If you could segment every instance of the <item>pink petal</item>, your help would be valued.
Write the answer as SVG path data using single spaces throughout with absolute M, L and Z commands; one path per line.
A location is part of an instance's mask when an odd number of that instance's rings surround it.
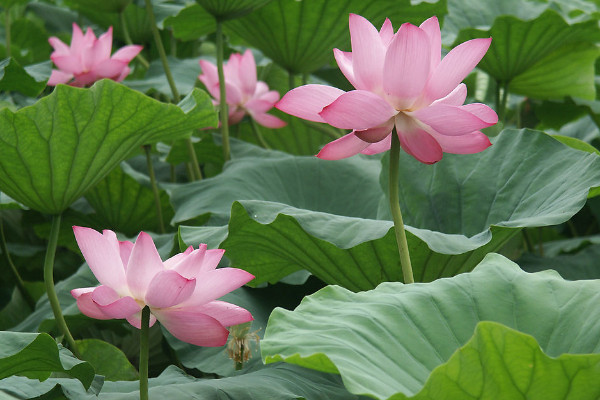
M 275 103 L 270 101 L 253 98 L 245 103 L 244 108 L 250 112 L 257 113 L 264 113 L 268 111 L 273 107 Z
M 102 313 L 108 317 L 117 319 L 126 318 L 141 310 L 141 308 L 137 302 L 130 296 L 123 297 L 119 297 L 118 293 L 108 286 L 99 286 L 93 291 L 91 296 L 93 301 L 102 312 Z
M 65 55 L 70 54 L 70 47 L 60 40 L 59 38 L 55 37 L 50 37 L 48 40 L 50 44 L 54 49 L 53 55 Z
M 412 116 L 429 126 L 440 134 L 454 136 L 467 134 L 495 124 L 498 118 L 495 112 L 490 108 L 483 104 L 475 104 L 467 106 L 452 106 L 444 104 L 437 104 L 407 114 Z
M 201 82 L 205 85 L 207 89 L 214 98 L 220 100 L 218 71 L 216 66 L 209 62 L 204 60 L 200 60 L 199 63 L 202 70 L 202 74 L 198 77 Z
M 55 86 L 58 84 L 66 84 L 71 81 L 72 77 L 73 79 L 73 74 L 64 72 L 59 70 L 52 70 L 51 76 L 50 77 L 47 83 L 47 85 L 51 86 Z
M 394 36 L 394 32 L 392 24 L 388 17 L 386 18 L 379 32 L 380 37 L 382 42 L 385 47 L 388 47 L 390 43 Z
M 239 87 L 231 83 L 226 80 L 225 82 L 226 90 L 226 101 L 229 106 L 236 105 L 242 104 L 243 100 L 243 95 Z
M 62 71 L 66 73 L 74 74 L 78 74 L 83 71 L 83 67 L 79 58 L 77 55 L 68 54 L 64 55 L 55 55 L 54 52 L 52 56 L 51 54 L 51 59 L 56 66 Z
M 108 59 L 94 66 L 93 70 L 99 77 L 103 78 L 107 78 L 114 79 L 119 76 L 124 68 L 127 67 L 126 64 L 121 61 L 116 60 L 112 59 Z
M 127 321 L 133 326 L 138 329 L 141 329 L 141 311 L 138 312 L 126 318 Z M 157 320 L 155 316 L 151 313 L 150 316 L 149 323 L 149 327 L 153 326 Z
M 353 156 L 364 150 L 370 143 L 361 140 L 352 133 L 348 134 L 325 145 L 317 155 L 318 158 L 329 160 L 337 160 Z
M 251 113 L 252 116 L 257 123 L 268 128 L 275 129 L 281 128 L 287 125 L 287 123 L 279 118 L 269 114 L 263 113 Z
M 325 122 L 319 114 L 325 107 L 333 102 L 345 92 L 339 89 L 330 86 L 313 84 L 309 84 L 295 88 L 284 95 L 282 99 L 274 107 L 293 116 L 316 122 Z
M 89 288 L 80 288 L 71 290 L 72 296 L 76 299 L 77 305 L 80 311 L 85 315 L 91 318 L 104 320 L 112 318 L 106 316 L 98 306 L 92 299 L 92 293 L 97 287 L 91 287 Z
M 229 120 L 229 125 L 233 125 L 238 123 L 242 120 L 246 113 L 243 109 L 234 106 L 229 108 L 229 115 L 228 122 Z
M 72 26 L 73 30 L 71 42 L 71 51 L 75 54 L 76 54 L 80 53 L 84 44 L 84 37 L 83 33 L 80 28 L 76 23 L 73 23 Z
M 224 70 L 225 82 L 233 85 L 241 89 L 240 67 L 242 60 L 242 55 L 238 53 L 233 53 L 230 57 L 226 64 L 224 66 Z
M 445 104 L 455 106 L 459 106 L 463 105 L 467 95 L 467 88 L 464 83 L 460 83 L 455 89 L 446 96 L 440 99 L 434 101 L 431 105 L 440 104 Z
M 136 45 L 129 45 L 121 48 L 112 55 L 111 59 L 122 62 L 128 64 L 140 53 L 144 46 Z
M 319 114 L 327 123 L 338 128 L 347 129 L 363 130 L 375 127 L 385 123 L 398 112 L 387 102 L 377 95 L 371 92 L 363 90 L 355 90 L 343 94 L 337 98 L 334 102 L 325 107 Z
M 430 133 L 437 141 L 440 145 L 443 151 L 447 153 L 458 154 L 471 154 L 481 152 L 491 145 L 489 138 L 483 133 L 478 131 L 459 136 L 449 136 L 430 131 Z
M 70 84 L 73 86 L 80 87 L 84 87 L 90 85 L 96 81 L 102 78 L 97 75 L 94 71 L 92 71 L 85 73 L 81 74 L 77 74 L 76 73 L 74 81 Z
M 145 298 L 145 303 L 149 306 L 155 308 L 162 308 L 171 307 L 179 304 L 190 297 L 194 291 L 196 284 L 196 279 L 188 279 L 182 276 L 174 270 L 165 270 L 157 274 L 150 283 Z
M 125 66 L 118 77 L 116 78 L 115 79 L 116 82 L 120 82 L 124 80 L 129 74 L 131 71 L 130 67 L 126 66 Z
M 127 285 L 125 277 L 125 270 L 118 250 L 118 242 L 112 231 L 104 231 L 104 235 L 92 229 L 78 226 L 74 226 L 73 230 L 79 247 L 90 268 L 95 276 L 102 285 L 108 286 L 120 293 L 127 290 Z
M 396 129 L 403 149 L 414 157 L 419 161 L 428 164 L 432 164 L 440 161 L 443 155 L 441 147 L 433 137 L 416 123 L 413 119 L 405 115 L 400 115 L 396 120 Z
M 383 84 L 385 92 L 396 109 L 401 110 L 408 109 L 421 94 L 429 76 L 430 60 L 430 43 L 426 33 L 419 28 L 406 22 L 401 27 L 389 46 L 385 59 L 383 74 Z
M 222 301 L 212 301 L 208 303 L 195 308 L 195 311 L 197 311 L 217 319 L 223 326 L 231 326 L 240 324 L 254 320 L 251 313 L 246 309 L 230 303 Z
M 354 131 L 354 134 L 360 139 L 366 142 L 371 143 L 375 143 L 380 141 L 386 138 L 391 132 L 393 128 L 394 124 L 394 119 L 390 119 L 384 124 L 380 126 L 361 131 Z
M 279 92 L 272 90 L 274 91 L 268 91 L 260 93 L 259 94 L 257 90 L 255 93 L 253 99 L 252 99 L 246 103 L 247 108 L 248 107 L 248 103 L 253 100 L 257 100 L 264 101 L 271 103 L 271 107 L 269 109 L 271 108 L 279 101 L 280 97 Z
M 491 43 L 491 37 L 484 39 L 473 39 L 463 43 L 451 50 L 443 59 L 431 76 L 426 88 L 426 100 L 429 102 L 444 97 L 449 93 L 468 75 L 484 56 L 488 49 Z
M 383 73 L 383 68 L 386 49 L 384 46 L 377 30 L 367 19 L 355 14 L 350 14 L 349 21 L 349 26 L 351 39 L 353 68 L 355 78 L 358 85 L 356 88 L 372 91 L 380 91 L 382 87 Z
M 391 146 L 391 138 L 392 140 L 391 134 L 387 136 L 387 137 L 380 141 L 376 143 L 371 144 L 363 150 L 362 149 L 361 154 L 370 155 L 378 154 L 382 152 L 390 150 Z
M 439 64 L 441 59 L 441 36 L 439 22 L 437 17 L 433 16 L 428 19 L 421 24 L 420 27 L 427 35 L 429 39 L 430 47 L 430 73 L 432 73 Z
M 92 50 L 92 57 L 94 65 L 106 60 L 110 59 L 111 52 L 112 48 L 112 27 L 109 27 L 109 30 L 103 34 L 98 38 L 93 45 Z
M 134 244 L 132 242 L 128 241 L 119 241 L 119 250 L 120 256 L 124 266 L 126 267 L 128 263 Z
M 240 79 L 240 87 L 243 93 L 249 96 L 253 95 L 255 91 L 257 82 L 256 67 L 255 60 L 252 53 L 248 48 L 240 59 L 239 69 L 238 71 Z
M 218 320 L 201 312 L 187 309 L 173 308 L 152 311 L 156 317 L 165 328 L 178 339 L 198 346 L 213 347 L 223 346 L 227 340 L 229 332 Z
M 356 78 L 355 79 L 352 63 L 352 52 L 344 52 L 336 48 L 333 50 L 335 59 L 341 71 L 347 79 L 355 88 L 357 87 Z
M 193 246 L 189 246 L 184 252 L 176 254 L 163 262 L 165 268 L 171 269 L 184 260 L 191 254 L 195 251 L 202 251 L 202 252 L 206 250 L 206 244 L 200 244 L 199 249 L 194 250 Z
M 261 97 L 261 96 L 269 91 L 268 85 L 265 82 L 261 81 L 257 81 L 256 90 L 255 88 L 254 96 L 257 97 Z M 278 93 L 277 93 L 278 95 L 280 94 Z
M 165 269 L 151 237 L 142 231 L 137 238 L 132 250 L 127 267 L 126 274 L 127 283 L 132 294 L 135 298 L 144 299 L 149 285 L 154 276 Z
M 207 303 L 220 297 L 242 286 L 254 278 L 253 275 L 243 270 L 235 268 L 222 268 L 213 270 L 200 274 L 196 279 L 196 287 L 193 293 L 189 299 L 181 303 L 181 307 L 195 307 Z

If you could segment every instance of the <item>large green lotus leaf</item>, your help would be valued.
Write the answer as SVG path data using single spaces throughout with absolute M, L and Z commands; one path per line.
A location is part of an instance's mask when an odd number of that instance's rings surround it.
M 227 231 L 213 226 L 185 229 L 198 240 L 214 243 L 227 250 L 226 255 L 232 263 L 253 273 L 257 277 L 253 283 L 274 282 L 297 270 L 306 269 L 328 283 L 341 285 L 352 290 L 367 290 L 384 281 L 401 280 L 396 243 L 385 198 L 380 188 L 373 187 L 373 177 L 382 170 L 375 165 L 377 158 L 356 157 L 334 162 L 257 149 L 229 163 L 221 175 L 204 181 L 180 186 L 172 190 L 171 200 L 176 211 L 174 221 L 185 221 L 206 213 L 223 218 L 234 200 Z M 541 132 L 506 130 L 495 139 L 492 147 L 481 153 L 470 155 L 445 155 L 442 161 L 433 166 L 422 164 L 403 153 L 401 160 L 400 193 L 415 277 L 419 281 L 429 281 L 471 270 L 489 252 L 497 250 L 523 227 L 552 225 L 564 222 L 584 206 L 589 188 L 600 185 L 599 157 L 572 149 Z M 379 216 L 374 214 L 373 203 L 381 202 Z M 387 166 L 380 175 L 385 187 Z
M 329 374 L 325 374 L 289 365 L 268 366 L 259 371 L 234 377 L 219 379 L 200 379 L 187 375 L 175 366 L 170 366 L 157 377 L 149 379 L 149 399 L 168 398 L 208 400 L 234 399 L 239 400 L 274 399 L 281 400 L 309 399 L 314 400 L 356 400 L 364 398 L 349 393 L 344 389 L 338 376 Z M 80 400 L 132 400 L 139 399 L 139 383 L 122 381 L 118 382 L 105 382 L 98 396 L 75 385 L 73 380 L 52 378 L 41 383 L 21 377 L 14 377 L 0 381 L 0 391 L 13 391 L 20 394 L 23 398 L 31 398 L 50 391 L 58 383 L 67 399 Z
M 173 30 L 173 36 L 178 39 L 185 41 L 194 40 L 211 33 L 216 30 L 216 25 L 215 18 L 204 9 L 204 8 L 197 4 L 193 4 L 184 8 L 176 15 L 165 19 L 164 24 L 166 26 L 170 26 Z
M 330 286 L 306 298 L 295 311 L 276 309 L 271 315 L 262 345 L 262 354 L 267 362 L 284 361 L 323 371 L 340 373 L 347 389 L 353 393 L 367 394 L 379 399 L 404 398 L 401 394 L 418 398 L 517 398 L 513 396 L 490 396 L 488 385 L 498 384 L 497 390 L 532 390 L 530 399 L 565 398 L 559 395 L 570 385 L 577 393 L 600 379 L 598 336 L 600 332 L 597 303 L 600 299 L 600 281 L 565 281 L 552 271 L 530 274 L 522 271 L 516 264 L 497 254 L 489 254 L 473 272 L 425 284 L 383 283 L 372 291 L 353 293 L 338 286 Z M 469 341 L 480 321 L 494 321 L 534 337 L 539 346 L 529 337 L 489 324 L 480 327 L 473 341 L 455 353 Z M 546 387 L 555 397 L 533 391 L 541 388 Z M 548 357 L 560 357 L 554 361 L 541 354 L 540 348 Z M 578 369 L 583 370 L 580 379 L 574 372 Z
M 103 1 L 99 2 L 95 0 L 66 0 L 65 3 L 70 7 L 76 10 L 82 10 L 90 12 L 97 12 L 118 13 L 124 11 L 129 4 L 133 0 L 111 0 Z
M 154 196 L 148 178 L 135 171 L 123 161 L 120 168 L 116 168 L 112 171 L 101 181 L 86 193 L 85 197 L 96 212 L 97 216 L 104 224 L 104 228 L 122 232 L 129 236 L 134 236 L 141 231 L 159 231 L 159 226 Z M 167 222 L 173 217 L 173 211 L 169 203 L 168 195 L 165 191 L 159 190 L 162 209 L 163 221 Z
M 105 377 L 105 379 L 110 381 L 127 380 L 139 380 L 139 375 L 137 370 L 130 362 L 125 355 L 120 349 L 109 343 L 98 339 L 84 339 L 76 341 L 78 348 L 82 355 L 82 359 L 90 363 L 94 368 L 96 373 Z
M 156 91 L 170 98 L 172 96 L 172 92 L 165 74 L 161 60 L 152 60 L 144 78 L 137 80 L 127 80 L 122 82 L 129 87 L 144 92 L 152 92 Z M 189 93 L 194 87 L 201 70 L 197 59 L 179 59 L 172 57 L 168 57 L 168 62 L 177 88 L 179 93 Z
M 221 20 L 225 19 L 236 18 L 256 10 L 270 2 L 273 0 L 197 0 L 195 1 L 216 18 Z
M 1 331 L 0 338 L 0 380 L 15 375 L 19 375 L 37 379 L 41 381 L 46 379 L 54 372 L 63 372 L 79 380 L 87 391 L 94 377 L 94 369 L 89 363 L 81 361 L 73 357 L 69 351 L 63 348 L 59 348 L 54 340 L 50 335 L 43 333 L 26 333 Z
M 163 140 L 168 141 L 190 135 L 193 129 L 216 124 L 216 114 L 207 94 L 201 91 L 194 91 L 178 106 L 161 103 L 112 81 L 102 80 L 89 89 L 82 89 L 59 85 L 52 94 L 40 100 L 33 105 L 14 112 L 7 109 L 0 110 L 0 190 L 26 206 L 45 213 L 56 214 L 61 212 L 105 176 L 139 146 Z
M 490 48 L 478 66 L 499 82 L 510 84 L 509 91 L 527 96 L 539 98 L 561 98 L 565 96 L 573 96 L 593 100 L 595 96 L 594 79 L 595 75 L 594 62 L 600 54 L 596 44 L 600 39 L 600 30 L 596 20 L 572 24 L 567 23 L 556 11 L 547 10 L 536 18 L 523 20 L 512 16 L 499 16 L 488 30 L 480 27 L 461 30 L 455 44 L 474 38 L 489 37 L 493 38 Z
M 226 22 L 226 27 L 254 47 L 259 49 L 268 57 L 289 71 L 296 73 L 306 73 L 314 71 L 326 64 L 333 62 L 333 48 L 338 47 L 344 50 L 349 50 L 349 37 L 347 21 L 349 13 L 355 13 L 361 15 L 380 26 L 386 17 L 390 18 L 397 29 L 403 21 L 418 23 L 435 14 L 441 17 L 445 12 L 445 1 L 441 0 L 435 3 L 423 2 L 416 4 L 408 0 L 340 0 L 336 1 L 320 0 L 306 0 L 300 1 L 276 0 L 242 18 Z
M 27 96 L 34 97 L 38 96 L 46 86 L 46 81 L 47 77 L 40 79 L 40 77 L 30 75 L 16 60 L 9 58 L 4 60 L 0 61 L 0 91 L 17 91 Z

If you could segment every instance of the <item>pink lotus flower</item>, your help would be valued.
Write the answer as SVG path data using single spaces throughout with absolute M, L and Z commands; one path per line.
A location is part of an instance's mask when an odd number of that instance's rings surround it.
M 56 37 L 50 37 L 49 42 L 54 49 L 50 57 L 59 70 L 53 70 L 47 85 L 54 86 L 61 83 L 79 87 L 90 85 L 96 81 L 105 78 L 111 79 L 120 82 L 129 74 L 130 70 L 128 64 L 141 50 L 143 46 L 135 45 L 125 46 L 111 56 L 112 42 L 112 27 L 97 39 L 92 30 L 89 27 L 84 35 L 78 25 L 73 22 L 73 33 L 70 47 Z
M 359 153 L 376 154 L 390 149 L 392 128 L 395 126 L 403 149 L 421 162 L 431 164 L 441 160 L 443 152 L 465 154 L 480 152 L 492 144 L 479 129 L 495 124 L 498 118 L 495 112 L 486 105 L 477 103 L 464 105 L 467 89 L 461 82 L 484 56 L 491 42 L 491 38 L 470 40 L 456 47 L 441 60 L 441 36 L 437 17 L 430 18 L 418 27 L 408 23 L 403 24 L 395 34 L 391 22 L 387 18 L 379 32 L 371 23 L 361 16 L 351 14 L 349 21 L 352 52 L 343 52 L 334 48 L 334 55 L 340 69 L 356 90 L 348 92 L 329 86 L 312 84 L 290 90 L 275 107 L 294 116 L 317 122 L 323 122 L 342 129 L 352 129 L 352 132 L 326 145 L 317 156 L 324 159 L 342 159 Z
M 128 241 L 118 241 L 114 232 L 105 229 L 102 234 L 92 229 L 75 226 L 74 231 L 77 242 L 89 266 L 99 282 L 101 286 L 75 289 L 71 291 L 81 312 L 89 317 L 99 319 L 117 319 L 126 318 L 130 324 L 141 329 L 141 311 L 145 305 L 150 307 L 150 327 L 158 320 L 164 327 L 180 340 L 199 346 L 221 346 L 226 343 L 229 332 L 225 327 L 247 322 L 253 319 L 247 310 L 229 303 L 215 300 L 250 281 L 254 276 L 243 270 L 232 268 L 215 269 L 225 250 L 208 250 L 204 243 L 195 251 L 191 246 L 184 252 L 162 261 L 150 236 L 142 231 L 134 244 Z
M 287 124 L 280 119 L 267 113 L 280 98 L 278 91 L 270 91 L 266 83 L 257 80 L 255 60 L 251 51 L 247 49 L 243 55 L 236 53 L 231 55 L 228 62 L 224 66 L 224 72 L 226 91 L 226 101 L 229 107 L 229 124 L 235 124 L 241 121 L 247 112 L 257 123 L 269 128 L 281 128 Z M 220 93 L 217 66 L 205 60 L 199 61 L 203 73 L 199 75 L 199 79 L 215 99 L 214 104 L 219 105 Z

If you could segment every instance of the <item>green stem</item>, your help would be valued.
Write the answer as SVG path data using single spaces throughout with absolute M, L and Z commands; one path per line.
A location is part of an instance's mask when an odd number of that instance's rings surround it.
M 55 289 L 53 275 L 54 260 L 57 246 L 61 220 L 61 215 L 53 215 L 50 234 L 44 265 L 44 280 L 48 299 L 50 303 L 57 325 L 65 338 L 72 352 L 77 358 L 81 358 L 81 355 L 75 342 L 69 330 L 61 310 L 59 301 Z
M 29 292 L 26 290 L 24 282 L 18 271 L 18 270 L 13 262 L 7 247 L 5 235 L 3 225 L 2 215 L 0 211 L 0 249 L 5 255 L 8 263 L 13 274 L 15 279 L 16 285 L 21 294 L 31 309 L 34 310 L 35 308 L 35 301 Z
M 527 228 L 523 228 L 522 230 L 522 234 L 525 244 L 526 251 L 532 253 L 534 252 L 534 248 L 531 239 L 527 230 Z
M 178 104 L 180 100 L 180 96 L 176 87 L 168 62 L 166 54 L 160 34 L 156 24 L 156 21 L 152 5 L 151 0 L 145 0 L 146 8 L 152 31 L 153 36 L 165 73 L 168 82 L 172 93 L 174 102 Z
M 151 145 L 144 145 L 143 147 L 146 155 L 147 165 L 148 170 L 152 189 L 154 197 L 157 216 L 158 221 L 159 225 L 160 233 L 165 233 L 165 229 L 162 214 L 162 209 L 159 190 L 156 179 L 152 162 L 151 155 Z
M 124 13 L 122 10 L 119 14 L 120 22 L 123 32 L 125 40 L 128 45 L 133 45 L 133 42 L 130 36 L 129 32 Z M 149 68 L 149 63 L 141 53 L 139 53 L 136 57 L 143 67 L 147 69 Z
M 263 148 L 267 149 L 271 149 L 271 147 L 267 144 L 262 135 L 260 129 L 257 124 L 255 120 L 252 118 L 250 118 L 252 128 L 256 138 L 259 143 Z
M 500 120 L 504 127 L 506 120 L 507 110 L 508 90 L 509 86 L 509 82 L 504 82 L 502 88 L 502 98 L 500 106 L 501 117 Z
M 230 159 L 229 126 L 228 119 L 228 106 L 226 100 L 226 89 L 224 73 L 224 39 L 222 29 L 222 22 L 217 19 L 216 24 L 216 36 L 217 58 L 217 65 L 219 81 L 220 95 L 220 111 L 221 133 L 224 156 L 224 160 L 227 161 Z
M 149 348 L 148 344 L 149 340 L 149 330 L 150 310 L 148 306 L 145 306 L 142 311 L 141 320 L 140 343 L 139 371 L 140 379 L 139 387 L 140 389 L 140 400 L 148 400 L 148 370 Z
M 538 233 L 538 250 L 541 257 L 544 257 L 543 235 L 542 227 L 538 227 L 537 229 Z
M 235 370 L 238 371 L 243 369 L 243 365 L 244 365 L 243 361 L 240 361 L 235 363 Z M 240 345 L 240 350 L 239 359 L 242 360 L 244 359 L 244 353 L 245 349 L 243 344 Z
M 399 201 L 399 187 L 398 182 L 399 168 L 400 143 L 395 127 L 392 132 L 392 140 L 390 153 L 389 176 L 389 185 L 390 207 L 394 223 L 395 234 L 398 247 L 404 282 L 406 284 L 415 282 L 414 280 L 407 241 Z
M 11 27 L 12 23 L 10 13 L 10 8 L 6 8 L 8 9 L 5 9 L 5 38 L 6 54 L 7 58 L 11 57 Z
M 186 144 L 188 152 L 188 156 L 189 156 L 193 174 L 193 180 L 202 180 L 203 176 L 199 166 L 196 153 L 191 138 L 187 138 L 186 140 Z

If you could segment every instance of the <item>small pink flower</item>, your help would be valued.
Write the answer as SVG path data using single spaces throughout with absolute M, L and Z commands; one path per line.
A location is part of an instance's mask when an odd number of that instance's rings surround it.
M 50 57 L 59 70 L 53 70 L 47 85 L 54 86 L 61 83 L 79 87 L 88 86 L 98 80 L 105 78 L 112 79 L 118 82 L 122 81 L 130 72 L 129 63 L 143 48 L 137 44 L 123 47 L 111 56 L 112 44 L 112 27 L 97 39 L 93 32 L 89 27 L 84 35 L 78 25 L 73 22 L 73 33 L 70 47 L 56 37 L 50 37 L 49 42 L 54 49 Z
M 251 51 L 247 49 L 243 55 L 236 53 L 231 55 L 229 60 L 224 66 L 224 72 L 226 91 L 226 101 L 229 107 L 229 124 L 239 123 L 247 112 L 257 123 L 269 128 L 281 128 L 287 124 L 280 119 L 267 113 L 280 98 L 278 91 L 270 91 L 266 83 L 257 80 L 255 60 Z M 216 100 L 215 105 L 219 104 L 220 97 L 219 82 L 217 66 L 205 60 L 200 60 L 199 63 L 202 69 L 202 73 L 198 78 Z
M 391 131 L 395 125 L 403 149 L 421 162 L 431 164 L 440 160 L 444 153 L 468 154 L 479 152 L 491 145 L 489 139 L 479 130 L 497 123 L 498 118 L 495 112 L 486 105 L 477 103 L 464 105 L 467 89 L 461 82 L 484 56 L 491 42 L 491 38 L 470 40 L 456 47 L 441 60 L 441 36 L 437 17 L 429 18 L 418 27 L 408 23 L 403 24 L 395 34 L 388 18 L 379 31 L 363 17 L 351 13 L 349 21 L 352 52 L 343 52 L 334 48 L 334 55 L 340 69 L 356 90 L 346 92 L 330 86 L 313 84 L 299 87 L 288 92 L 276 106 L 279 110 L 304 119 L 325 123 L 341 129 L 352 129 L 352 132 L 326 145 L 317 156 L 324 159 L 342 159 L 359 153 L 374 154 L 389 150 L 391 145 Z
M 244 270 L 233 268 L 216 268 L 225 251 L 220 249 L 208 250 L 204 243 L 195 251 L 191 246 L 184 252 L 162 261 L 150 236 L 142 231 L 134 244 L 128 241 L 118 241 L 114 232 L 105 229 L 102 234 L 92 229 L 75 226 L 73 230 L 78 244 L 90 268 L 100 283 L 97 287 L 73 289 L 71 292 L 81 312 L 89 317 L 99 319 L 125 319 L 140 330 L 141 324 L 141 311 L 144 306 L 150 307 L 150 327 L 157 320 L 178 339 L 199 346 L 221 346 L 226 343 L 229 332 L 225 327 L 240 324 L 253 320 L 252 315 L 245 309 L 226 302 L 215 300 L 250 281 L 254 276 Z

